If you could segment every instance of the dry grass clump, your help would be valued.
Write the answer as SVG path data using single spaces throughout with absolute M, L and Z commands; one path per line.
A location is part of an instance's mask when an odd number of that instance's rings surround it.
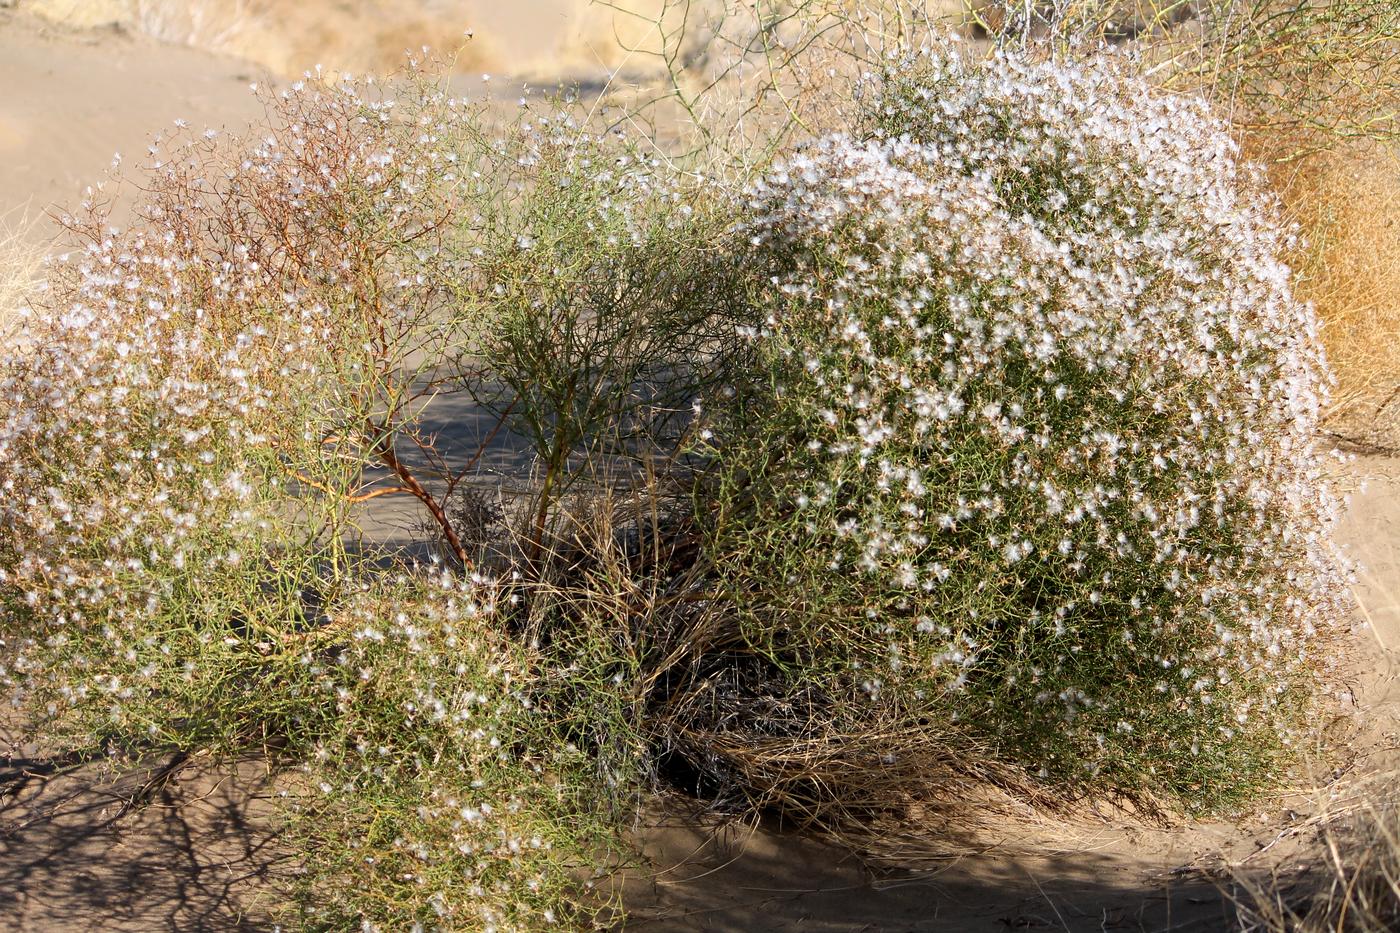
M 1369 440 L 1394 430 L 1400 418 L 1396 403 L 1400 395 L 1400 219 L 1400 153 L 1391 143 L 1350 144 L 1297 161 L 1272 165 L 1273 183 L 1289 213 L 1300 225 L 1306 244 L 1295 260 L 1300 294 L 1315 304 L 1322 323 L 1321 335 L 1338 381 L 1330 413 L 1343 433 Z
M 1300 859 L 1273 869 L 1266 879 L 1255 878 L 1242 868 L 1234 872 L 1241 930 L 1251 933 L 1384 933 L 1400 928 L 1400 797 L 1394 775 L 1383 777 L 1357 795 L 1333 804 L 1313 821 L 1314 834 Z
M 1017 765 L 1000 760 L 993 749 L 954 731 L 917 727 L 927 710 L 872 706 L 856 690 L 838 695 L 830 685 L 801 679 L 735 638 L 728 650 L 696 654 L 668 672 L 672 684 L 647 716 L 647 730 L 658 752 L 657 766 L 664 781 L 702 800 L 719 813 L 774 813 L 791 826 L 817 829 L 845 838 L 867 852 L 877 844 L 870 836 L 871 822 L 894 816 L 895 826 L 885 824 L 883 841 L 928 836 L 922 825 L 897 825 L 915 809 L 940 827 L 935 844 L 948 852 L 972 845 L 980 830 L 1001 816 L 1033 806 L 1053 808 L 1064 802 Z
M 0 343 L 9 335 L 20 310 L 34 293 L 41 279 L 40 275 L 41 255 L 39 248 L 22 235 L 22 224 L 11 227 L 0 225 Z
M 572 739 L 593 754 L 601 781 L 630 793 L 656 788 L 686 796 L 696 808 L 729 817 L 775 816 L 789 826 L 816 830 L 845 841 L 864 853 L 895 850 L 916 837 L 940 853 L 973 851 L 984 828 L 1000 816 L 1064 802 L 1015 764 L 1007 763 L 955 730 L 917 728 L 927 709 L 870 705 L 860 690 L 803 677 L 789 659 L 775 658 L 741 629 L 729 581 L 707 552 L 683 473 L 652 476 L 648 485 L 614 486 L 565 498 L 534 582 L 520 592 L 527 622 L 525 634 L 551 661 L 544 674 L 557 707 L 568 711 Z M 932 841 L 925 827 L 933 817 L 940 828 Z
M 1396 63 L 1400 50 L 1400 8 L 1388 0 L 1040 0 L 1020 2 L 968 0 L 971 22 L 999 45 L 1025 46 L 1029 41 L 1087 50 L 1108 42 L 1131 51 L 1154 82 L 1171 90 L 1204 95 L 1240 129 L 1290 137 L 1298 152 L 1326 148 L 1341 139 L 1394 139 L 1400 131 L 1394 99 L 1400 84 Z M 895 0 L 885 0 L 884 7 L 903 6 Z

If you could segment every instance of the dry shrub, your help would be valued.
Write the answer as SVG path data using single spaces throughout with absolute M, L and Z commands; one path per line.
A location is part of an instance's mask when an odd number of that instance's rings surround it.
M 555 663 L 542 678 L 556 708 L 568 711 L 573 740 L 594 755 L 596 771 L 618 800 L 647 790 L 680 795 L 697 811 L 728 818 L 765 816 L 843 843 L 869 858 L 918 851 L 938 857 L 977 851 L 993 823 L 1038 807 L 1052 810 L 1065 802 L 1023 771 L 954 731 L 917 727 L 927 710 L 870 704 L 860 691 L 795 676 L 795 670 L 757 647 L 741 629 L 723 579 L 705 553 L 700 532 L 671 476 L 654 475 L 650 486 L 618 485 L 573 495 L 559 505 L 562 516 L 541 577 L 521 593 L 528 605 L 527 639 Z
M 868 705 L 848 691 L 845 695 L 814 679 L 798 680 L 736 637 L 721 650 L 695 652 L 667 673 L 676 683 L 651 712 L 647 725 L 658 750 L 657 763 L 667 780 L 725 812 L 776 814 L 793 825 L 818 829 L 854 844 L 860 851 L 873 855 L 885 843 L 923 835 L 930 816 L 938 826 L 937 848 L 944 851 L 970 849 L 990 822 L 1034 805 L 1052 809 L 1064 802 L 1035 782 L 1022 768 L 998 760 L 993 751 L 962 736 L 914 725 L 927 710 Z M 923 815 L 917 826 L 906 822 L 914 811 Z
M 1296 152 L 1326 148 L 1340 139 L 1395 139 L 1398 131 L 1394 101 L 1400 86 L 1400 69 L 1395 65 L 1400 51 L 1400 8 L 1389 0 L 1256 0 L 1247 4 L 1232 0 L 1200 0 L 1200 39 L 1193 42 L 1195 30 L 1182 30 L 1185 43 L 1194 47 L 1178 53 L 1179 66 L 1169 86 L 1202 93 L 1229 109 L 1236 125 L 1254 132 L 1289 135 L 1297 141 Z
M 695 127 L 711 152 L 751 156 L 772 150 L 766 146 L 832 126 L 821 118 L 848 112 L 841 79 L 875 64 L 882 56 L 913 51 L 953 31 L 982 49 L 1052 47 L 1065 52 L 1092 52 L 1108 44 L 1127 50 L 1153 82 L 1174 91 L 1202 95 L 1241 128 L 1272 134 L 1286 133 L 1296 143 L 1295 152 L 1326 148 L 1340 139 L 1394 139 L 1399 131 L 1393 102 L 1400 87 L 1400 8 L 1388 0 L 1031 0 L 711 0 L 656 0 L 651 4 L 604 4 L 645 22 L 644 7 L 655 10 L 646 39 L 632 46 L 628 62 L 658 64 L 666 79 L 631 101 L 629 119 L 674 115 Z M 652 109 L 662 99 L 675 109 Z
M 731 175 L 745 181 L 759 174 L 784 146 L 844 123 L 852 109 L 852 89 L 857 78 L 885 54 L 939 38 L 959 19 L 960 0 L 802 0 L 798 2 L 726 0 L 655 0 L 650 20 L 637 4 L 603 3 L 649 25 L 628 49 L 628 68 L 609 83 L 601 110 L 606 118 L 646 134 L 669 159 L 702 169 L 707 175 Z

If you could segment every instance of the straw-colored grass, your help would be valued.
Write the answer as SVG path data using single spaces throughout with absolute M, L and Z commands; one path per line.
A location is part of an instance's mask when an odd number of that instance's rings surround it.
M 1338 433 L 1395 437 L 1400 424 L 1400 221 L 1400 149 L 1377 143 L 1361 143 L 1313 155 L 1297 163 L 1277 163 L 1271 171 L 1276 189 L 1301 227 L 1306 242 L 1294 260 L 1302 294 L 1316 304 L 1322 324 L 1322 336 L 1337 379 L 1330 415 Z
M 1400 928 L 1400 792 L 1400 775 L 1390 774 L 1357 796 L 1333 804 L 1311 822 L 1315 835 L 1300 864 L 1293 859 L 1275 867 L 1262 879 L 1241 870 L 1235 872 L 1240 929 L 1246 933 L 1382 933 Z
M 41 251 L 34 243 L 23 235 L 24 225 L 20 223 L 10 224 L 0 219 L 0 343 L 7 337 L 13 320 L 38 285 Z

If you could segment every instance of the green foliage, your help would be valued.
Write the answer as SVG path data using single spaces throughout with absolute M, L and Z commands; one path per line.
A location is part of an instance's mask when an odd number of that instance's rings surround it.
M 337 928 L 359 921 L 396 928 L 419 920 L 446 928 L 534 929 L 549 921 L 575 926 L 602 903 L 573 871 L 599 853 L 601 800 L 581 753 L 567 751 L 564 721 L 539 711 L 530 674 L 540 660 L 510 645 L 511 612 L 497 612 L 493 584 L 427 581 L 406 555 L 379 551 L 360 540 L 357 525 L 363 503 L 396 494 L 421 504 L 464 577 L 473 559 L 446 503 L 466 467 L 447 460 L 421 422 L 428 404 L 457 378 L 448 358 L 479 345 L 481 317 L 493 311 L 471 259 L 483 216 L 504 201 L 493 169 L 522 155 L 484 132 L 481 114 L 416 73 L 390 89 L 312 81 L 268 98 L 267 124 L 247 140 L 181 131 L 159 145 L 135 225 L 114 231 L 102 202 L 64 220 L 74 241 L 20 316 L 17 343 L 0 361 L 6 408 L 0 415 L 0 677 L 15 693 L 31 734 L 69 752 L 103 753 L 127 761 L 161 749 L 218 756 L 263 752 L 278 769 L 304 769 L 312 796 L 298 796 L 288 835 L 304 844 L 306 922 Z M 349 838 L 369 845 L 369 862 L 346 852 Z
M 1094 788 L 1219 808 L 1261 787 L 1291 741 L 1318 665 L 1317 638 L 1340 613 L 1345 569 L 1329 541 L 1335 509 L 1312 437 L 1328 383 L 1310 308 L 1295 300 L 1279 257 L 1289 238 L 1208 107 L 1159 95 L 1124 66 L 1000 53 L 983 62 L 946 51 L 886 59 L 927 21 L 801 3 L 774 21 L 723 20 L 748 36 L 696 97 L 673 71 L 669 94 L 697 123 L 683 166 L 712 158 L 718 181 L 659 157 L 662 142 L 596 132 L 580 110 L 526 106 L 500 127 L 417 72 L 390 88 L 309 81 L 269 100 L 268 123 L 246 141 L 180 132 L 160 145 L 136 225 L 114 232 L 100 202 L 65 220 L 75 244 L 20 315 L 18 348 L 0 358 L 0 673 L 40 737 L 87 752 L 263 752 L 283 772 L 288 836 L 304 859 L 290 920 L 312 928 L 526 929 L 590 924 L 606 906 L 587 869 L 610 861 L 647 776 L 687 782 L 698 793 L 812 819 L 878 812 L 923 795 L 964 811 L 988 784 L 1024 799 Z M 528 442 L 536 462 L 497 537 L 455 505 L 485 453 L 450 449 L 429 426 L 431 405 L 457 391 Z M 358 526 L 369 504 L 394 495 L 417 504 L 448 558 L 432 571 L 364 541 Z M 859 110 L 819 114 L 787 94 L 819 71 L 798 60 L 861 36 L 845 61 L 879 69 L 848 96 Z M 772 125 L 704 124 L 706 98 L 762 59 Z M 822 118 L 851 130 L 769 157 Z
M 556 502 L 580 478 L 619 483 L 649 461 L 670 459 L 690 419 L 692 402 L 722 379 L 736 341 L 734 324 L 746 314 L 748 272 L 732 263 L 734 218 L 731 203 L 712 188 L 688 179 L 619 137 L 596 136 L 563 116 L 528 120 L 510 143 L 529 174 L 484 227 L 474 249 L 475 294 L 466 313 L 491 322 L 458 365 L 462 381 L 475 400 L 530 441 L 542 470 L 529 534 L 531 562 L 538 563 Z
M 536 662 L 502 634 L 501 589 L 492 583 L 446 576 L 434 579 L 406 578 L 367 586 L 336 610 L 328 624 L 306 638 L 297 661 L 295 696 L 300 764 L 294 776 L 289 836 L 305 859 L 299 879 L 301 919 L 311 929 L 340 930 L 367 924 L 376 929 L 536 930 L 550 926 L 578 927 L 606 905 L 601 897 L 583 898 L 580 889 L 592 864 L 605 864 L 613 841 L 611 825 L 594 819 L 593 759 L 561 739 L 550 710 L 534 703 Z

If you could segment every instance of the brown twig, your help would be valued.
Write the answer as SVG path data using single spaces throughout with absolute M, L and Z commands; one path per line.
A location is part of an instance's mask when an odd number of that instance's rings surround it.
M 400 481 L 404 489 L 422 502 L 441 530 L 447 544 L 464 568 L 470 568 L 474 565 L 454 528 L 443 506 L 419 481 L 408 467 L 399 460 L 394 449 L 391 436 L 382 427 L 371 423 L 367 425 L 369 438 L 381 461 Z

